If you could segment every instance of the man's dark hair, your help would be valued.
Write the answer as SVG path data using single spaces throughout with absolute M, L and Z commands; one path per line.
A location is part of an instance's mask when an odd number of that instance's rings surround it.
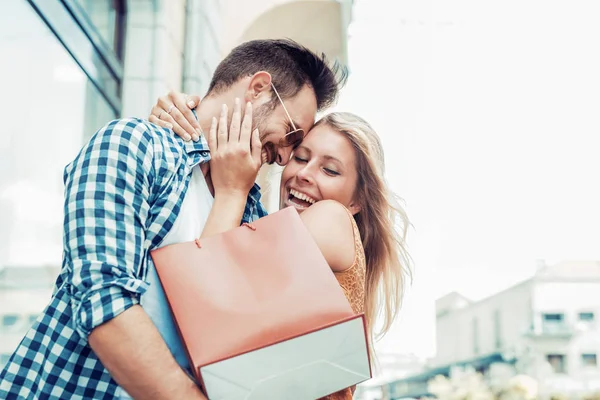
M 265 71 L 271 74 L 273 84 L 282 98 L 290 98 L 296 95 L 305 84 L 315 91 L 318 111 L 327 108 L 336 102 L 339 90 L 345 83 L 347 76 L 346 68 L 340 66 L 337 62 L 330 66 L 325 54 L 318 55 L 314 52 L 290 39 L 267 39 L 246 42 L 234 48 L 231 52 L 216 68 L 209 88 L 208 93 L 217 93 L 229 87 L 241 78 L 252 75 L 260 71 Z

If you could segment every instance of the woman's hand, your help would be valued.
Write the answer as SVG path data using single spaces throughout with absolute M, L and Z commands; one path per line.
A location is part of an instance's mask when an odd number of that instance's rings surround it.
M 157 104 L 153 106 L 148 120 L 152 123 L 168 129 L 171 129 L 180 137 L 187 141 L 192 140 L 197 141 L 202 132 L 199 122 L 192 111 L 200 103 L 200 97 L 172 91 L 165 96 L 159 97 Z
M 245 200 L 255 181 L 261 165 L 261 145 L 258 130 L 252 131 L 252 105 L 249 101 L 245 107 L 243 120 L 240 100 L 236 98 L 230 126 L 228 127 L 228 107 L 223 104 L 219 121 L 213 117 L 210 131 L 207 139 L 211 155 L 210 168 L 210 176 L 214 190 L 216 202 L 218 197 L 227 196 L 241 197 Z
M 228 128 L 228 113 L 227 106 L 223 105 L 219 120 L 213 117 L 210 131 L 207 139 L 211 154 L 210 169 L 207 178 L 211 180 L 214 191 L 214 201 L 200 238 L 211 236 L 228 230 L 240 225 L 243 216 L 248 194 L 253 185 L 261 165 L 261 145 L 258 130 L 252 131 L 252 103 L 247 103 L 244 112 L 243 121 L 240 100 L 236 99 L 230 124 Z

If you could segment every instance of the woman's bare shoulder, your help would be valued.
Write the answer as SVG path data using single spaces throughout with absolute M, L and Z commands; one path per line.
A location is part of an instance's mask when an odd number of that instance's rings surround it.
M 324 200 L 318 202 L 311 206 L 300 215 L 302 220 L 316 242 L 332 270 L 337 272 L 342 271 L 351 267 L 355 259 L 354 230 L 350 218 L 352 218 L 348 211 L 343 205 L 336 201 L 330 200 Z

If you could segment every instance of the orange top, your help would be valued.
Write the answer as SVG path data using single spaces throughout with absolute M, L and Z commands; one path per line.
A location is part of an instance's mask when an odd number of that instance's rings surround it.
M 347 209 L 353 227 L 355 246 L 355 254 L 354 261 L 351 267 L 343 271 L 334 273 L 348 300 L 354 312 L 358 314 L 364 312 L 366 261 L 359 230 L 353 217 Z
M 359 230 L 351 213 L 347 210 L 353 226 L 355 246 L 355 257 L 352 266 L 345 270 L 340 272 L 335 272 L 335 275 L 347 298 L 354 312 L 358 314 L 364 312 L 365 292 L 366 261 Z M 324 397 L 320 400 L 352 400 L 355 386 L 342 390 Z

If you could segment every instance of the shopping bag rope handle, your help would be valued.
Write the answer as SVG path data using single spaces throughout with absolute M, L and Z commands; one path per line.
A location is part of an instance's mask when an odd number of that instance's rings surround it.
M 256 227 L 251 223 L 244 222 L 241 226 L 245 226 L 252 230 L 252 231 L 256 231 Z M 196 245 L 200 250 L 201 247 L 200 238 L 196 238 L 194 241 Z

